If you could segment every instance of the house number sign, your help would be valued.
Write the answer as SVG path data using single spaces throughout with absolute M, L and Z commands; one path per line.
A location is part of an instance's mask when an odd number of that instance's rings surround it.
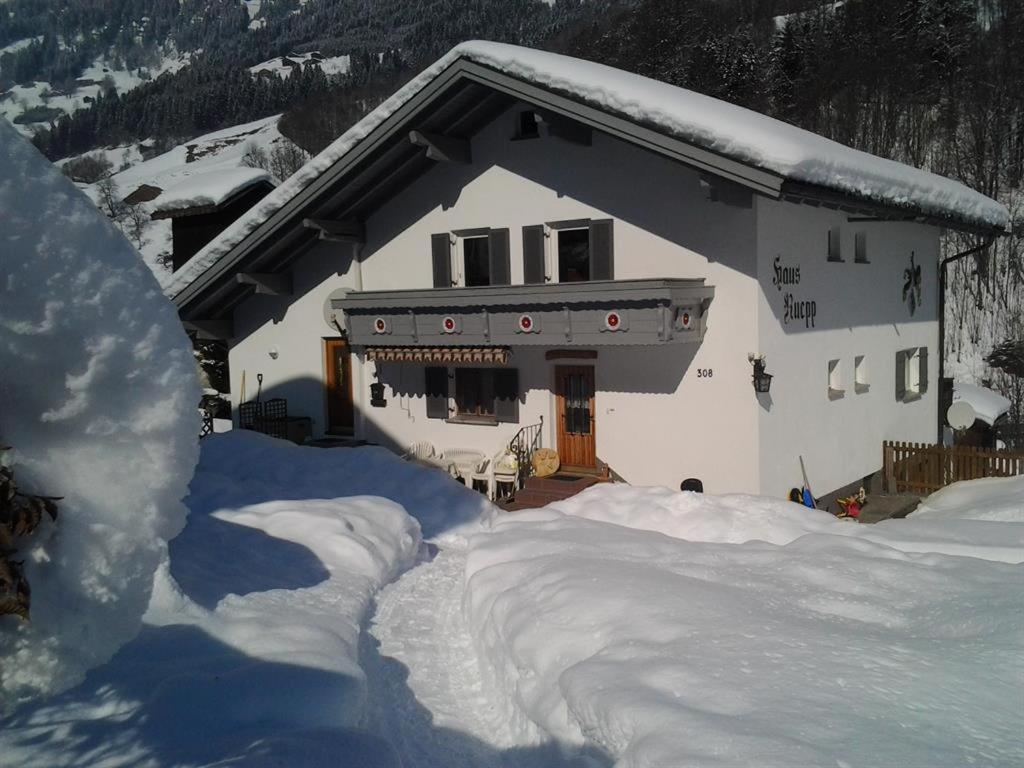
M 774 271 L 772 283 L 783 295 L 783 322 L 787 325 L 791 322 L 804 321 L 807 328 L 815 327 L 816 313 L 816 301 L 803 299 L 795 295 L 787 288 L 800 285 L 800 266 L 784 266 L 781 256 L 776 256 L 774 263 Z

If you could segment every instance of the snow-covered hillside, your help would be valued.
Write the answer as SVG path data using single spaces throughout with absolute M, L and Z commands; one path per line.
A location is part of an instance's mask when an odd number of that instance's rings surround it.
M 315 51 L 310 53 L 292 54 L 274 58 L 256 65 L 249 68 L 254 76 L 273 74 L 282 77 L 287 77 L 307 66 L 316 66 L 326 75 L 341 75 L 349 72 L 351 65 L 351 57 L 347 55 L 332 57 L 325 57 Z
M 123 94 L 164 73 L 177 71 L 189 63 L 191 56 L 177 51 L 170 45 L 160 56 L 156 66 L 130 70 L 116 67 L 108 57 L 99 57 L 78 76 L 73 89 L 62 91 L 54 84 L 47 82 L 37 82 L 19 84 L 0 94 L 0 117 L 12 123 L 23 135 L 31 136 L 37 127 L 44 127 L 62 114 L 68 114 L 88 106 L 104 88 L 110 87 Z M 12 52 L 33 43 L 34 37 L 7 45 L 4 50 Z

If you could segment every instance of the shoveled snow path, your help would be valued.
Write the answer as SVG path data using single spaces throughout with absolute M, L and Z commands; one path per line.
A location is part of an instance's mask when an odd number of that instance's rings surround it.
M 545 743 L 541 733 L 513 733 L 504 707 L 483 682 L 474 645 L 462 615 L 466 553 L 461 546 L 441 550 L 434 559 L 416 566 L 378 594 L 376 611 L 365 634 L 360 660 L 369 680 L 368 727 L 391 742 L 402 758 L 403 768 L 503 766 L 591 766 L 600 764 L 581 756 L 565 757 L 554 744 Z

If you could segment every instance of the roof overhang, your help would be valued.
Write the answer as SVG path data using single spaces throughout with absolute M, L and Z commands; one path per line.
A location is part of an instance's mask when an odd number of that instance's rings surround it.
M 840 209 L 862 216 L 888 220 L 912 220 L 975 232 L 984 231 L 984 227 L 926 215 L 916 210 L 885 205 L 852 195 L 791 181 L 782 176 L 698 146 L 620 114 L 593 106 L 575 96 L 555 91 L 461 57 L 437 75 L 308 184 L 269 216 L 173 298 L 183 319 L 213 319 L 229 314 L 252 290 L 232 279 L 237 270 L 268 272 L 284 270 L 317 242 L 321 232 L 304 225 L 306 220 L 362 222 L 383 203 L 435 165 L 422 145 L 410 141 L 410 132 L 468 138 L 518 100 L 542 110 L 611 135 L 705 173 L 733 182 L 767 197 Z

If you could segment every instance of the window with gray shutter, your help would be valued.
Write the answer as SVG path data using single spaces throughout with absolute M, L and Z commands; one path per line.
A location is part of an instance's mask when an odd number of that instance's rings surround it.
M 426 412 L 427 418 L 448 419 L 448 373 L 445 367 L 425 367 L 425 384 Z
M 895 394 L 897 402 L 905 400 L 907 392 L 906 387 L 906 355 L 905 351 L 899 351 L 896 353 L 895 378 Z
M 609 219 L 592 221 L 589 226 L 590 234 L 590 280 L 614 280 L 614 258 L 613 221 Z
M 544 229 L 543 225 L 524 226 L 522 230 L 523 244 L 524 276 L 524 284 L 541 284 L 545 282 L 545 248 Z
M 489 233 L 490 285 L 511 285 L 510 263 L 509 230 L 505 229 L 492 229 Z
M 497 421 L 503 423 L 519 423 L 519 385 L 517 369 L 494 369 L 494 392 L 495 398 L 494 411 Z
M 926 346 L 919 349 L 919 391 L 922 395 L 928 391 L 928 350 Z
M 447 232 L 431 235 L 432 260 L 433 264 L 433 283 L 435 288 L 447 288 L 452 286 L 451 275 L 451 259 L 450 236 Z

